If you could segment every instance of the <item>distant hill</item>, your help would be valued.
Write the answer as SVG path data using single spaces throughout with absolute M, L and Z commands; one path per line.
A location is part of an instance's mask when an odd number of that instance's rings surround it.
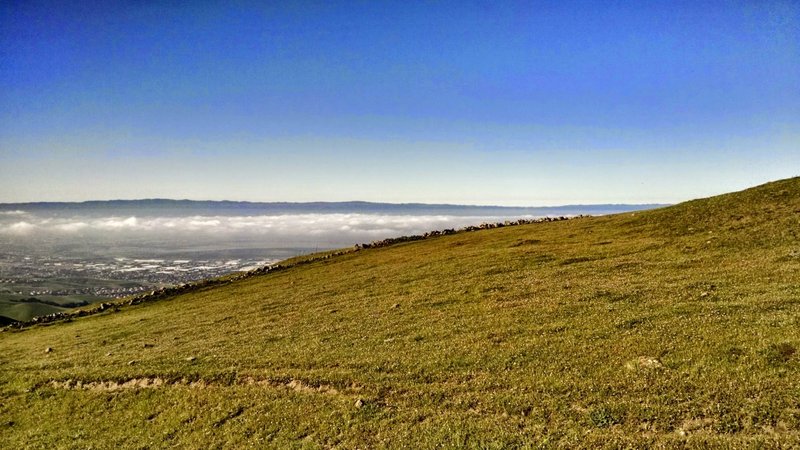
M 795 448 L 800 444 L 800 177 L 739 192 L 653 210 L 466 232 L 328 257 L 300 257 L 308 263 L 226 284 L 68 322 L 0 333 L 1 448 L 128 447 L 168 446 L 194 448 Z
M 41 316 L 66 310 L 67 308 L 61 307 L 51 304 L 36 302 L 16 302 L 4 300 L 0 300 L 0 309 L 5 317 L 17 321 L 28 320 L 36 316 Z
M 165 211 L 173 211 L 182 213 L 220 211 L 229 213 L 244 214 L 350 213 L 379 214 L 408 214 L 491 215 L 551 215 L 604 214 L 647 209 L 664 206 L 660 204 L 616 204 L 572 205 L 541 207 L 515 207 L 468 205 L 410 203 L 378 203 L 358 201 L 340 202 L 306 202 L 302 203 L 282 202 L 195 201 L 190 200 L 145 199 L 141 200 L 125 200 L 70 202 L 11 203 L 0 204 L 0 211 L 29 211 L 38 212 L 51 210 L 56 211 L 85 211 L 89 210 L 122 211 L 140 210 L 151 211 L 155 214 L 161 214 Z

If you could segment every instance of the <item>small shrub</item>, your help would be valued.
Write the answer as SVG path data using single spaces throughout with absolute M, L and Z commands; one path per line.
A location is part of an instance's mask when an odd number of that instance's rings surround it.
M 742 421 L 738 415 L 732 414 L 727 414 L 722 416 L 716 424 L 714 428 L 717 433 L 733 434 L 739 432 L 743 429 Z
M 745 355 L 745 350 L 739 347 L 733 346 L 726 350 L 725 355 L 726 359 L 731 362 L 739 360 L 743 356 Z
M 764 426 L 775 427 L 780 419 L 780 410 L 774 405 L 767 402 L 756 405 L 754 409 L 750 415 L 752 423 L 757 426 Z
M 355 415 L 363 419 L 373 419 L 382 414 L 382 410 L 385 405 L 382 401 L 374 399 L 359 399 L 355 404 Z
M 635 318 L 626 320 L 616 325 L 617 329 L 631 330 L 640 326 L 647 322 L 647 318 Z
M 590 412 L 589 417 L 592 423 L 597 427 L 602 428 L 606 428 L 620 423 L 619 415 L 615 413 L 612 409 L 606 406 L 595 408 Z

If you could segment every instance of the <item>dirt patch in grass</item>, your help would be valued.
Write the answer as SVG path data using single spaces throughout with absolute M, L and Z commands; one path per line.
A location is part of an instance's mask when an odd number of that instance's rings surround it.
M 713 432 L 713 427 L 715 423 L 714 419 L 704 418 L 699 419 L 695 418 L 693 419 L 689 419 L 683 422 L 679 428 L 675 431 L 681 436 L 685 436 L 689 434 L 701 432 Z
M 511 245 L 510 247 L 516 247 L 532 245 L 538 244 L 542 243 L 542 240 L 538 239 L 523 239 L 525 240 L 520 240 Z
M 772 344 L 762 351 L 762 354 L 769 365 L 778 365 L 787 363 L 797 352 L 796 347 L 787 342 L 781 342 L 783 343 Z
M 664 370 L 665 367 L 661 361 L 657 358 L 649 356 L 640 356 L 635 359 L 630 361 L 625 364 L 626 368 L 630 370 Z
M 560 262 L 559 264 L 563 266 L 566 265 L 570 265 L 579 263 L 595 261 L 603 258 L 593 257 L 575 257 L 573 258 L 568 258 Z
M 203 388 L 218 386 L 226 387 L 231 386 L 257 386 L 271 388 L 282 388 L 303 393 L 312 393 L 336 395 L 342 392 L 330 384 L 311 384 L 298 379 L 292 379 L 288 381 L 280 381 L 269 379 L 260 379 L 252 377 L 233 378 L 228 382 L 201 379 L 195 380 L 184 378 L 172 380 L 160 377 L 139 377 L 125 380 L 97 380 L 93 381 L 68 379 L 62 381 L 54 380 L 46 385 L 55 389 L 75 390 L 104 391 L 112 391 L 150 389 L 178 387 Z M 352 385 L 345 391 L 355 391 L 360 390 L 356 385 Z

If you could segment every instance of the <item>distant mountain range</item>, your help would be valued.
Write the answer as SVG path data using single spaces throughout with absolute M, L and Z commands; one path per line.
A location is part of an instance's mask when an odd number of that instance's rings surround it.
M 207 201 L 156 199 L 144 199 L 140 200 L 117 200 L 101 201 L 8 203 L 0 204 L 0 211 L 58 212 L 79 211 L 104 211 L 125 214 L 135 212 L 161 214 L 170 211 L 183 214 L 231 214 L 254 215 L 324 213 L 401 214 L 479 215 L 483 216 L 496 215 L 572 215 L 583 214 L 598 215 L 656 208 L 669 205 L 663 204 L 601 204 L 525 207 L 517 207 L 482 205 L 431 204 L 419 203 L 382 203 L 359 201 L 335 202 L 255 202 L 233 201 Z

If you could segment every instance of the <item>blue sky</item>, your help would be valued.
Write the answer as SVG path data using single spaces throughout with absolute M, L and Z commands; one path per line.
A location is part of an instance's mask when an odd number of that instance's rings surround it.
M 30 2 L 0 3 L 0 202 L 154 197 L 275 201 L 348 200 L 524 205 L 547 205 L 571 203 L 672 202 L 739 189 L 774 179 L 800 175 L 800 2 L 349 2 L 257 2 Z

